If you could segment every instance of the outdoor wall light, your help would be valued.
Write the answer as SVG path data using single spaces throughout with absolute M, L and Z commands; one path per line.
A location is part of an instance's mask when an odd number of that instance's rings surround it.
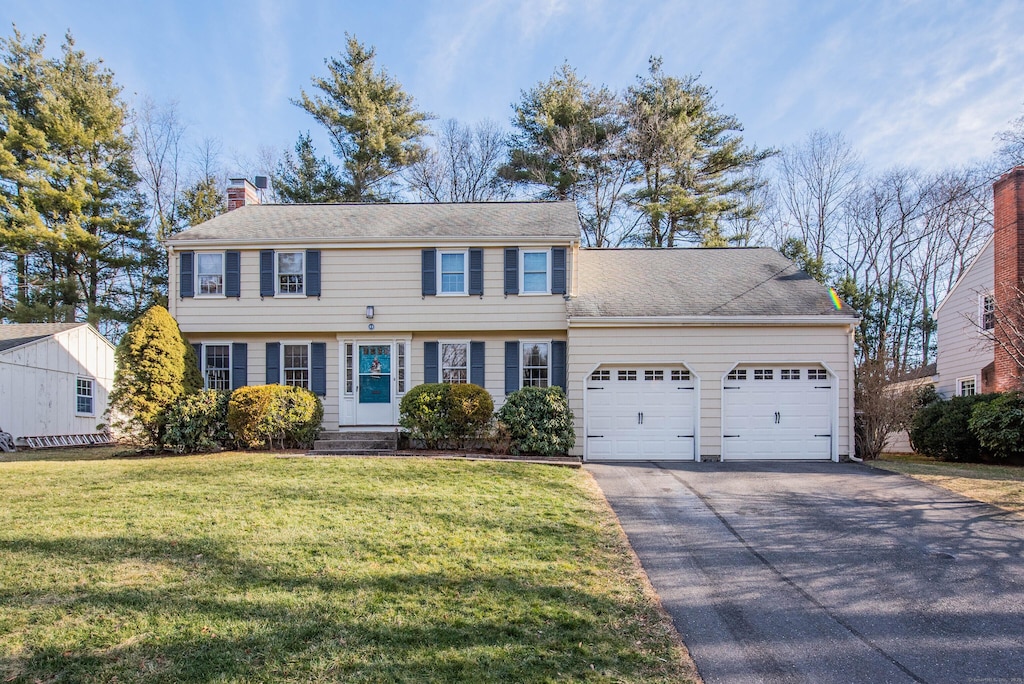
M 365 311 L 365 315 L 367 319 L 373 319 L 374 317 L 374 306 L 370 305 L 371 306 L 367 306 Z

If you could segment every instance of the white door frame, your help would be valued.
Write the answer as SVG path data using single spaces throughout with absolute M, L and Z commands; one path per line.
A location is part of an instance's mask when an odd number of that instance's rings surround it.
M 397 426 L 400 401 L 405 392 L 399 392 L 399 372 L 401 369 L 405 382 L 404 391 L 409 390 L 409 376 L 411 341 L 410 337 L 393 337 L 385 338 L 363 337 L 339 338 L 339 402 L 340 406 L 339 427 L 366 426 Z M 360 348 L 368 346 L 388 347 L 390 362 L 388 385 L 390 394 L 390 402 L 386 404 L 360 403 Z M 352 361 L 352 392 L 347 391 L 348 360 L 346 356 L 346 344 L 351 344 L 353 348 Z M 404 362 L 404 368 L 399 368 L 398 344 L 405 344 Z

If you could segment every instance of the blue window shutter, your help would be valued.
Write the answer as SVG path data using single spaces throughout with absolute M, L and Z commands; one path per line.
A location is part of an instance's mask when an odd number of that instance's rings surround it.
M 469 280 L 468 295 L 483 295 L 484 290 L 483 269 L 483 249 L 469 249 Z
M 520 389 L 519 342 L 505 342 L 505 393 L 509 394 Z
M 240 251 L 227 251 L 225 254 L 225 295 L 228 297 L 240 297 Z
M 179 260 L 180 298 L 194 297 L 194 253 L 190 251 L 179 252 Z
M 551 385 L 560 387 L 565 391 L 567 390 L 566 377 L 566 355 L 567 349 L 565 341 L 552 341 L 551 346 Z
M 242 387 L 247 385 L 247 371 L 248 367 L 247 354 L 247 343 L 232 343 L 231 348 L 231 386 L 232 390 Z
M 321 254 L 320 250 L 307 250 L 305 257 L 305 266 L 306 270 L 305 285 L 305 292 L 306 296 L 315 297 L 320 297 L 321 293 Z
M 274 250 L 261 250 L 260 255 L 260 297 L 273 297 L 275 293 L 274 280 Z
M 327 375 L 326 364 L 326 343 L 317 343 L 315 342 L 311 344 L 310 352 L 311 362 L 311 377 L 310 388 L 317 396 L 326 396 Z
M 437 383 L 439 380 L 439 371 L 438 367 L 439 359 L 439 346 L 437 341 L 426 341 L 424 344 L 424 383 Z
M 551 290 L 552 294 L 566 294 L 567 289 L 566 266 L 566 249 L 563 247 L 556 247 L 551 250 L 552 269 L 551 278 Z
M 485 387 L 485 343 L 481 341 L 475 341 L 470 343 L 470 382 L 481 387 Z
M 518 248 L 506 248 L 504 260 L 504 292 L 506 295 L 511 294 L 518 294 L 519 290 L 518 285 Z
M 421 276 L 422 282 L 422 296 L 429 296 L 436 295 L 436 249 L 423 249 L 421 254 L 422 264 L 422 272 Z
M 266 384 L 280 384 L 280 343 L 276 342 L 268 342 L 266 345 Z

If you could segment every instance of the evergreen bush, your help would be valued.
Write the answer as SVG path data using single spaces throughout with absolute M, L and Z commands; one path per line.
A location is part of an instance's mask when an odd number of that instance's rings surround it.
M 231 393 L 223 390 L 203 390 L 195 394 L 184 396 L 167 411 L 163 442 L 164 446 L 177 453 L 187 453 L 208 452 L 220 450 L 231 443 L 232 437 L 227 424 L 228 405 Z
M 995 459 L 1016 461 L 1024 459 L 1024 395 L 1018 392 L 1010 392 L 998 396 L 990 401 L 977 404 L 973 409 L 968 423 L 970 431 L 978 440 L 981 446 Z
M 227 424 L 234 438 L 239 445 L 249 448 L 272 448 L 276 445 L 282 447 L 310 448 L 319 434 L 323 417 L 323 407 L 318 397 L 307 389 L 273 384 L 242 387 L 232 392 L 228 405 Z
M 549 456 L 565 454 L 575 444 L 575 433 L 573 425 L 573 417 L 564 392 L 560 387 L 539 388 L 535 387 L 526 387 L 508 395 L 505 403 L 497 414 L 498 419 L 508 432 L 511 442 L 511 451 L 515 454 L 527 453 Z
M 473 438 L 481 438 L 493 419 L 494 411 L 493 401 L 488 391 L 478 385 L 470 384 L 425 383 L 414 387 L 404 396 L 400 405 L 400 425 L 407 430 L 412 439 L 422 441 L 428 449 L 449 446 L 465 447 Z
M 987 394 L 984 395 L 965 396 L 936 401 L 925 406 L 917 412 L 913 419 L 910 431 L 910 440 L 915 451 L 931 457 L 954 462 L 979 462 L 988 454 L 969 427 L 969 422 L 975 407 L 991 401 L 998 395 Z

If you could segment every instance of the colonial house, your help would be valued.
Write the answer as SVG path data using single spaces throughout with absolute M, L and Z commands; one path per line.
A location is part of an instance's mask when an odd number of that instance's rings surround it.
M 411 387 L 424 382 L 473 382 L 487 389 L 499 407 L 507 394 L 524 386 L 563 386 L 576 419 L 576 455 L 591 460 L 844 459 L 853 452 L 853 311 L 835 307 L 828 292 L 774 249 L 581 249 L 579 218 L 572 202 L 521 202 L 446 204 L 264 205 L 247 180 L 235 179 L 229 189 L 229 212 L 169 238 L 170 310 L 197 351 L 206 385 L 224 389 L 250 384 L 279 383 L 305 386 L 323 398 L 325 429 L 332 431 L 396 430 L 400 399 Z
M 96 427 L 104 421 L 114 377 L 114 346 L 90 325 L 83 323 L 62 323 L 58 324 L 0 324 L 0 431 L 10 433 L 18 444 L 36 447 L 104 443 L 108 436 Z
M 1004 391 L 1021 385 L 1020 354 L 1012 351 L 1015 345 L 1020 348 L 1021 319 L 1024 310 L 1024 167 L 1018 166 L 1001 176 L 993 185 L 994 207 L 992 236 L 935 311 L 938 340 L 936 390 L 944 397 Z

